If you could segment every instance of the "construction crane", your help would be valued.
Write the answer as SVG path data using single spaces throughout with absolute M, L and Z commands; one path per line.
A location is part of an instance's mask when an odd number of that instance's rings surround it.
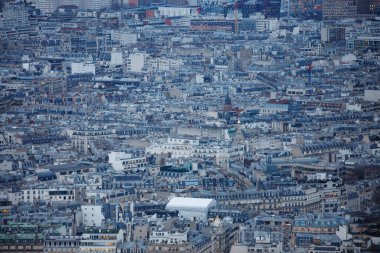
M 235 34 L 239 33 L 238 32 L 238 1 L 236 0 L 234 2 L 234 27 L 235 25 L 234 30 Z

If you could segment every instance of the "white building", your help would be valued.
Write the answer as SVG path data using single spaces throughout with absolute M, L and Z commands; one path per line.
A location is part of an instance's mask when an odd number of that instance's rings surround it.
M 244 160 L 245 156 L 245 152 L 244 145 L 206 145 L 195 148 L 192 157 L 203 158 L 210 158 L 215 160 L 215 164 L 221 166 L 228 166 L 230 162 L 241 162 Z
M 85 205 L 81 206 L 83 221 L 84 226 L 90 227 L 97 226 L 95 227 L 100 227 L 103 220 L 105 218 L 102 212 L 102 205 Z
M 256 23 L 256 30 L 257 32 L 274 31 L 279 29 L 279 21 L 278 19 L 270 18 L 265 18 L 265 16 L 264 15 L 256 14 L 256 15 L 252 17 L 255 21 Z
M 137 42 L 137 38 L 138 38 L 137 34 L 133 33 L 130 33 L 126 31 L 120 30 L 112 30 L 111 33 L 111 38 L 113 41 L 117 41 L 123 46 L 127 45 L 136 44 Z
M 289 104 L 287 100 L 276 100 L 272 99 L 263 105 L 263 107 L 259 107 L 260 113 L 262 115 L 268 115 L 280 113 L 288 112 L 289 108 Z
M 376 102 L 380 102 L 380 90 L 364 90 L 364 99 L 365 101 Z
M 204 83 L 204 75 L 202 74 L 196 74 L 195 79 L 195 83 L 200 84 L 200 83 Z
M 44 188 L 41 188 L 37 189 L 25 189 L 21 190 L 21 202 L 28 203 L 32 203 L 35 201 L 40 200 L 44 200 L 48 199 L 48 189 Z
M 82 62 L 76 63 L 78 62 L 74 62 L 72 63 L 71 64 L 71 72 L 72 74 L 87 73 L 92 73 L 94 76 L 96 72 L 95 64 L 94 63 L 86 62 Z
M 92 1 L 84 0 L 35 0 L 33 1 L 36 7 L 41 10 L 44 14 L 47 13 L 51 13 L 55 11 L 59 6 L 69 5 L 73 5 L 77 6 L 82 9 L 87 7 L 85 6 L 91 6 L 89 7 L 95 6 L 95 7 L 103 2 L 106 4 L 112 0 L 90 0 Z
M 151 232 L 150 237 L 150 244 L 182 244 L 187 243 L 188 239 L 187 238 L 188 234 L 188 230 L 182 231 L 170 231 L 164 230 L 166 231 L 160 230 L 155 231 Z
M 120 12 L 104 11 L 99 15 L 100 20 L 101 19 L 111 19 L 116 18 L 121 19 L 121 14 Z
M 354 103 L 350 102 L 352 103 L 348 103 L 344 104 L 346 105 L 346 110 L 349 111 L 353 111 L 360 112 L 362 111 L 362 107 L 360 103 Z
M 124 61 L 123 63 L 123 54 L 122 52 L 112 51 L 111 54 L 110 66 L 118 66 L 123 65 Z
M 149 58 L 147 61 L 147 67 L 149 70 L 156 71 L 170 71 L 179 69 L 183 64 L 182 59 L 164 58 Z
M 189 16 L 196 12 L 191 9 L 193 8 L 181 7 L 158 7 L 158 11 L 160 16 L 174 17 L 178 17 Z
M 276 19 L 261 19 L 256 21 L 256 31 L 259 32 L 270 31 L 274 31 L 279 29 L 279 21 Z
M 165 142 L 156 142 L 152 143 L 149 147 L 146 148 L 146 153 L 151 154 L 169 154 L 174 158 L 188 158 L 192 156 L 195 146 L 199 145 L 199 139 L 195 138 L 181 137 L 168 137 Z
M 83 234 L 81 240 L 80 252 L 112 253 L 116 253 L 117 245 L 123 242 L 123 230 L 101 229 L 97 229 L 87 229 Z
M 146 148 L 146 153 L 149 154 L 159 155 L 162 154 L 169 154 L 173 158 L 188 158 L 192 157 L 199 158 L 210 158 L 215 160 L 215 164 L 221 166 L 229 165 L 228 164 L 233 161 L 239 162 L 244 160 L 245 152 L 244 145 L 224 145 L 204 144 L 200 145 L 198 138 L 186 137 L 168 137 L 165 141 L 157 142 L 153 142 L 150 146 Z
M 79 152 L 83 153 L 87 155 L 88 153 L 91 149 L 91 144 L 93 140 L 97 140 L 110 137 L 113 135 L 112 131 L 103 129 L 91 129 L 87 130 L 74 130 L 71 134 L 73 147 Z
M 196 220 L 207 221 L 207 217 L 209 209 L 214 206 L 216 205 L 216 201 L 212 199 L 197 198 L 193 198 L 173 197 L 166 206 L 166 210 L 173 211 L 177 210 L 178 211 L 180 216 L 192 220 Z
M 109 153 L 109 162 L 114 169 L 114 170 L 119 171 L 124 171 L 122 170 L 137 168 L 147 166 L 147 161 L 146 157 L 134 157 L 130 154 L 123 152 L 115 152 L 113 151 Z
M 50 202 L 69 202 L 77 200 L 78 196 L 78 192 L 76 189 L 58 188 L 53 188 L 49 189 L 45 188 L 31 188 L 29 189 L 24 189 L 19 192 L 10 193 L 9 198 L 11 201 L 17 203 L 17 202 L 32 203 L 36 201 L 42 200 Z
M 233 253 L 255 253 L 264 252 L 279 253 L 283 252 L 283 244 L 281 241 L 275 240 L 273 238 L 273 232 L 255 231 L 254 234 L 254 242 L 253 242 L 248 245 L 233 245 L 230 252 Z
M 142 72 L 143 68 L 145 64 L 146 56 L 144 53 L 133 53 L 129 55 L 127 59 L 127 70 L 133 72 Z
M 249 148 L 250 150 L 254 150 L 271 149 L 277 149 L 281 148 L 282 144 L 280 139 L 274 136 L 267 136 L 263 137 L 253 138 L 249 140 Z

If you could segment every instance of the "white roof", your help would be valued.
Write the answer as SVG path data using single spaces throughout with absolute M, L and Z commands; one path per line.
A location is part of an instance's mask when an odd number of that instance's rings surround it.
M 172 210 L 189 209 L 207 209 L 212 206 L 216 205 L 216 201 L 212 199 L 198 198 L 191 198 L 177 197 L 173 197 L 166 206 L 166 209 Z

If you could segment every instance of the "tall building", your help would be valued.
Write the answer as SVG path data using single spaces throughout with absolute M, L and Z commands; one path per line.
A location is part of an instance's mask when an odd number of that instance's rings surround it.
M 321 40 L 324 44 L 325 43 L 340 41 L 344 41 L 345 39 L 345 28 L 343 27 L 322 27 L 321 30 Z
M 357 1 L 359 0 L 326 0 L 324 1 L 323 10 L 323 19 L 328 20 L 340 19 L 347 18 L 353 18 L 357 16 Z
M 360 18 L 358 17 L 364 18 L 373 17 L 374 14 L 379 11 L 380 5 L 380 0 L 325 0 L 323 4 L 323 19 L 328 20 L 332 20 L 348 18 Z
M 124 0 L 111 0 L 111 6 L 113 9 L 117 9 L 125 7 L 124 6 Z
M 59 6 L 74 5 L 80 7 L 82 3 L 82 2 L 89 1 L 91 0 L 58 0 L 58 8 Z
M 92 1 L 90 0 L 29 0 L 29 2 L 37 8 L 41 10 L 44 14 L 47 13 L 51 13 L 55 11 L 58 7 L 63 6 L 74 5 L 81 8 L 82 2 L 87 1 Z
M 23 2 L 6 2 L 3 9 L 3 24 L 4 28 L 11 28 L 24 27 L 29 26 L 28 14 L 27 11 L 26 4 Z
M 368 14 L 369 12 L 369 10 L 370 0 L 357 0 L 357 13 L 360 14 Z
M 307 15 L 309 13 L 321 11 L 322 4 L 322 0 L 286 0 L 282 2 L 288 2 L 288 9 L 287 9 L 290 16 L 294 16 L 298 17 Z M 284 5 L 283 8 L 287 8 Z
M 5 1 L 0 1 L 0 13 L 3 9 L 5 4 Z
M 380 0 L 370 0 L 369 9 L 371 14 L 375 14 L 379 15 L 380 11 Z
M 137 0 L 128 0 L 128 6 L 131 7 L 135 7 L 139 6 L 139 1 Z
M 357 8 L 358 14 L 377 14 L 380 10 L 380 0 L 357 0 Z
M 36 8 L 40 9 L 43 14 L 48 14 L 53 12 L 57 9 L 59 0 L 37 0 L 35 4 L 36 6 Z
M 255 5 L 256 11 L 263 13 L 266 17 L 273 17 L 278 18 L 280 15 L 281 4 L 281 0 L 257 0 Z
M 280 13 L 282 16 L 286 16 L 290 15 L 290 0 L 282 0 L 281 2 Z
M 110 8 L 112 4 L 112 0 L 83 0 L 81 1 L 82 6 L 81 7 L 85 9 L 95 10 L 99 10 L 105 8 Z

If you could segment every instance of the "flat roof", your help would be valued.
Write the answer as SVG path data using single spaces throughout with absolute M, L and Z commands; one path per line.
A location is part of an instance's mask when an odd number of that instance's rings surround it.
M 44 167 L 44 169 L 47 169 L 55 173 L 60 172 L 62 172 L 75 171 L 94 167 L 91 165 L 86 163 L 82 163 L 78 162 L 79 163 L 70 163 L 54 165 L 49 165 Z
M 177 197 L 173 197 L 166 206 L 166 209 L 185 208 L 192 208 L 197 209 L 201 208 L 202 209 L 206 209 L 210 207 L 216 203 L 217 202 L 213 199 L 199 198 L 191 198 Z

